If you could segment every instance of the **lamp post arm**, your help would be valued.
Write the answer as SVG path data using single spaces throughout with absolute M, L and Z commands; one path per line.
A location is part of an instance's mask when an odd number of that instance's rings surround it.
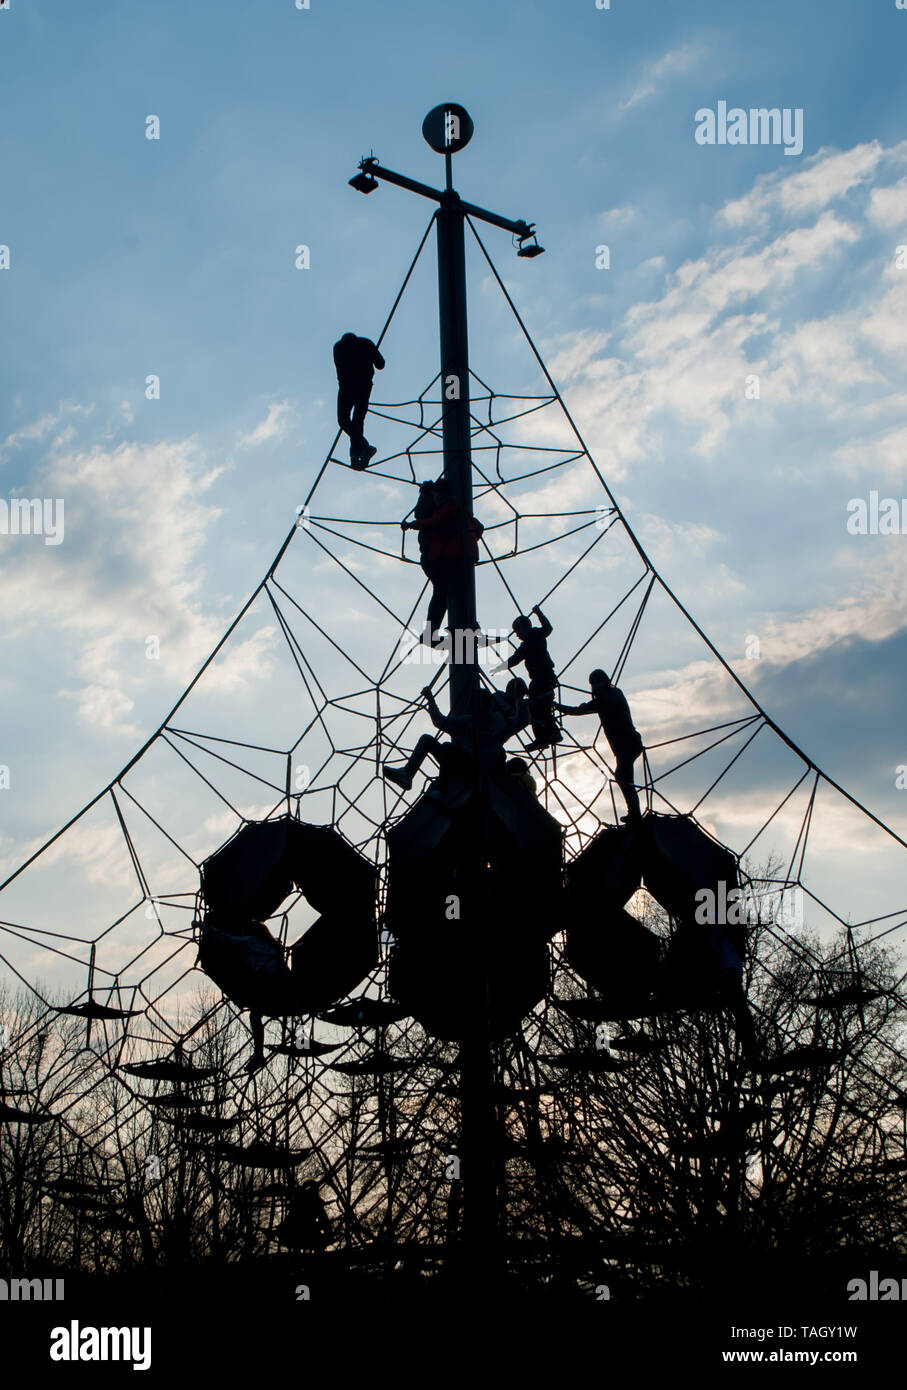
M 464 214 L 476 219 L 484 221 L 514 234 L 523 239 L 533 235 L 535 230 L 535 224 L 529 224 L 522 220 L 511 220 L 472 204 L 461 200 L 461 207 Z
M 385 168 L 371 159 L 361 161 L 359 168 L 365 173 L 415 193 L 419 194 L 439 203 L 443 201 L 446 195 L 442 190 L 438 190 L 391 170 Z
M 400 187 L 408 191 L 416 193 L 440 204 L 451 196 L 452 191 L 439 190 L 384 167 L 371 157 L 361 161 L 359 166 L 362 172 Z M 509 219 L 458 198 L 458 194 L 453 194 L 459 202 L 461 210 L 464 214 L 510 232 L 522 239 L 527 238 L 535 232 L 534 224 L 530 224 L 521 219 L 515 220 Z

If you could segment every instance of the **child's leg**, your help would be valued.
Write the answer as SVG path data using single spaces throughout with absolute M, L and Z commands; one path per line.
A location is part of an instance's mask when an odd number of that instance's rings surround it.
M 633 819 L 639 819 L 641 815 L 640 802 L 634 783 L 634 766 L 637 755 L 630 751 L 622 751 L 617 758 L 615 769 L 615 778 L 626 802 L 629 817 Z
M 353 433 L 352 414 L 354 403 L 354 395 L 347 386 L 340 384 L 338 388 L 337 405 L 337 419 L 340 429 L 351 437 Z
M 413 778 L 427 756 L 432 755 L 440 766 L 442 758 L 442 746 L 437 738 L 426 733 L 419 738 L 410 756 L 402 768 L 396 768 L 384 763 L 383 772 L 386 779 L 406 789 L 411 787 Z
M 265 1064 L 264 1041 L 264 1028 L 262 1015 L 254 1010 L 250 1012 L 250 1025 L 253 1043 L 253 1054 L 246 1066 L 247 1071 L 251 1072 L 256 1070 Z
M 358 388 L 354 395 L 351 422 L 352 426 L 351 437 L 361 446 L 366 444 L 364 436 L 364 423 L 368 408 L 371 389 L 370 385 L 363 388 Z
M 555 691 L 547 686 L 540 686 L 534 681 L 529 682 L 529 701 L 530 715 L 535 744 L 541 748 L 560 741 L 562 736 L 553 709 Z
M 429 568 L 432 585 L 432 592 L 427 614 L 427 623 L 431 634 L 429 641 L 433 640 L 443 621 L 447 610 L 449 579 L 449 562 L 442 557 L 431 563 Z

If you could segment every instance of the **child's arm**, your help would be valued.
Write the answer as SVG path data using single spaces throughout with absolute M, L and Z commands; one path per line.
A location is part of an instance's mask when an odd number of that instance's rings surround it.
M 589 701 L 576 705 L 568 705 L 557 702 L 554 702 L 553 708 L 564 714 L 574 714 L 581 715 L 596 712 L 596 708 L 594 702 Z
M 553 631 L 553 626 L 543 613 L 537 604 L 532 610 L 537 616 L 540 622 L 540 629 L 543 635 L 546 639 Z
M 434 726 L 442 731 L 448 731 L 447 726 L 447 722 L 448 716 L 444 716 L 439 707 L 432 691 L 430 687 L 425 687 L 421 692 L 426 699 L 429 715 Z
M 428 516 L 420 519 L 413 519 L 406 523 L 406 529 L 423 530 L 430 530 L 444 525 L 455 512 L 455 503 L 448 501 Z

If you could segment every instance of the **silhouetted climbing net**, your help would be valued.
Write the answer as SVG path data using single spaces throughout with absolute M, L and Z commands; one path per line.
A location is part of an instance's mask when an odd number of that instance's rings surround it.
M 246 1035 L 236 1008 L 195 969 L 199 870 L 204 860 L 242 823 L 291 812 L 307 823 L 329 823 L 383 871 L 386 828 L 406 810 L 407 800 L 381 778 L 381 763 L 403 757 L 426 722 L 419 689 L 445 683 L 444 658 L 418 641 L 427 586 L 411 582 L 416 561 L 398 532 L 422 482 L 442 468 L 441 405 L 436 376 L 415 399 L 370 408 L 391 443 L 361 478 L 335 455 L 336 438 L 269 570 L 163 723 L 114 780 L 0 886 L 4 965 L 35 1001 L 18 1023 L 11 1012 L 0 1060 L 4 1125 L 44 1131 L 56 1178 L 87 1190 L 68 1194 L 79 1217 L 129 1229 L 115 1185 L 150 1190 L 181 1154 L 203 1152 L 211 1199 L 246 1207 L 268 1193 L 254 1175 L 270 1172 L 273 1198 L 262 1239 L 276 1240 L 274 1209 L 303 1174 L 323 1182 L 346 1247 L 368 1247 L 382 1237 L 442 1245 L 458 1220 L 448 1171 L 457 1146 L 456 1050 L 389 1008 L 372 1025 L 334 1017 L 269 1021 L 270 1065 L 252 1076 L 245 1071 Z M 562 693 L 580 692 L 581 657 L 623 679 L 652 622 L 656 645 L 676 609 L 710 661 L 708 695 L 722 716 L 704 724 L 686 709 L 640 720 L 647 734 L 643 783 L 647 808 L 723 826 L 735 786 L 767 744 L 775 779 L 732 846 L 740 857 L 767 851 L 773 832 L 787 842 L 786 866 L 759 879 L 758 890 L 772 899 L 761 929 L 815 977 L 818 998 L 835 970 L 859 994 L 862 952 L 903 932 L 907 908 L 867 914 L 852 922 L 810 888 L 805 869 L 823 799 L 830 795 L 898 850 L 906 843 L 844 791 L 782 733 L 655 570 L 594 463 L 473 224 L 469 225 L 541 371 L 543 389 L 536 395 L 499 393 L 471 371 L 475 510 L 485 524 L 477 577 L 481 616 L 496 618 L 498 661 L 511 618 L 536 603 L 555 613 L 554 650 Z M 583 1015 L 567 1021 L 561 1004 L 587 992 L 554 939 L 551 990 L 516 1036 L 496 1047 L 497 1074 L 517 1159 L 530 1157 L 534 1176 L 510 1175 L 508 1219 L 516 1232 L 542 1209 L 553 1226 L 583 1232 L 582 1205 L 558 1177 L 556 1139 L 569 1131 L 582 1149 L 584 1116 L 567 1058 L 554 1085 L 551 1049 L 583 1038 Z M 588 743 L 567 720 L 556 757 L 534 759 L 541 801 L 565 828 L 568 859 L 619 816 L 610 761 L 598 728 Z M 215 692 L 237 645 L 267 639 L 280 676 L 225 731 Z M 789 932 L 782 909 L 795 893 L 844 944 L 829 955 Z M 271 923 L 284 943 L 315 916 L 297 893 Z M 856 1058 L 902 1102 L 904 1056 L 886 1041 L 893 1069 Z M 596 617 L 565 660 L 557 638 L 592 607 L 585 575 L 595 574 Z M 380 963 L 361 988 L 364 999 L 386 1001 L 387 933 Z M 77 970 L 87 973 L 87 986 L 61 1013 L 54 998 Z M 31 884 L 43 870 L 64 882 L 42 910 Z M 378 342 L 383 343 L 432 226 L 428 224 Z M 609 1068 L 645 1088 L 643 1055 Z M 349 480 L 380 516 L 348 514 Z M 51 1019 L 59 1021 L 60 1039 L 34 1061 Z M 620 1181 L 619 1166 L 594 1198 L 606 1222 L 605 1197 Z M 221 1174 L 238 1166 L 249 1180 L 226 1191 Z M 804 1024 L 793 1019 L 778 1048 L 799 1041 Z M 188 1018 L 192 990 L 207 987 L 208 999 Z M 27 1105 L 21 1098 L 35 1065 L 41 1078 Z M 885 1001 L 900 1010 L 902 974 Z M 889 1121 L 878 1116 L 882 1147 L 892 1142 Z M 552 416 L 570 434 L 553 444 Z M 330 610 L 317 587 L 328 573 Z M 108 901 L 119 885 L 124 898 L 112 912 Z

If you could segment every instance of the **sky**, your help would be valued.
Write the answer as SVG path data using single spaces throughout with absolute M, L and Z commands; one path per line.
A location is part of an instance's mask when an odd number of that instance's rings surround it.
M 907 178 L 903 83 L 907 12 L 885 3 L 635 3 L 366 3 L 158 4 L 152 7 L 12 1 L 0 14 L 0 75 L 6 110 L 0 152 L 1 319 L 6 350 L 0 385 L 0 498 L 65 499 L 63 540 L 0 534 L 0 695 L 2 699 L 0 853 L 7 873 L 107 783 L 159 724 L 269 565 L 334 438 L 332 342 L 345 330 L 377 334 L 428 220 L 430 205 L 387 185 L 366 200 L 346 184 L 364 154 L 431 184 L 442 179 L 441 162 L 420 137 L 422 116 L 439 101 L 460 101 L 476 121 L 473 142 L 455 158 L 455 184 L 470 201 L 537 224 L 545 256 L 520 261 L 502 231 L 482 234 L 596 461 L 656 567 L 771 714 L 819 765 L 907 839 L 903 681 L 907 635 L 905 536 L 848 532 L 848 503 L 907 492 L 904 485 Z M 624 680 L 645 736 L 674 725 L 699 692 L 703 716 L 721 711 L 666 609 L 653 614 L 648 646 Z M 279 687 L 273 616 L 264 615 L 221 672 L 208 708 L 224 730 L 267 722 Z M 389 342 L 380 399 L 410 400 L 437 371 L 433 269 L 421 262 Z M 471 254 L 472 367 L 500 391 L 535 391 L 539 383 L 479 258 Z M 801 111 L 803 146 L 698 143 L 696 113 L 720 104 Z M 401 515 L 393 487 L 341 474 L 328 493 L 345 515 Z M 368 615 L 316 569 L 300 577 L 352 640 L 369 649 Z M 599 598 L 592 586 L 558 616 L 565 648 L 593 624 Z M 554 485 L 550 504 L 593 505 L 579 476 Z M 545 556 L 525 573 L 526 593 L 546 592 Z M 896 884 L 900 862 L 874 856 L 871 873 Z M 855 844 L 843 821 L 830 855 Z M 501 607 L 482 618 L 505 628 L 513 615 Z M 146 399 L 148 376 L 160 378 L 160 399 Z M 309 247 L 309 269 L 296 269 L 297 246 Z

